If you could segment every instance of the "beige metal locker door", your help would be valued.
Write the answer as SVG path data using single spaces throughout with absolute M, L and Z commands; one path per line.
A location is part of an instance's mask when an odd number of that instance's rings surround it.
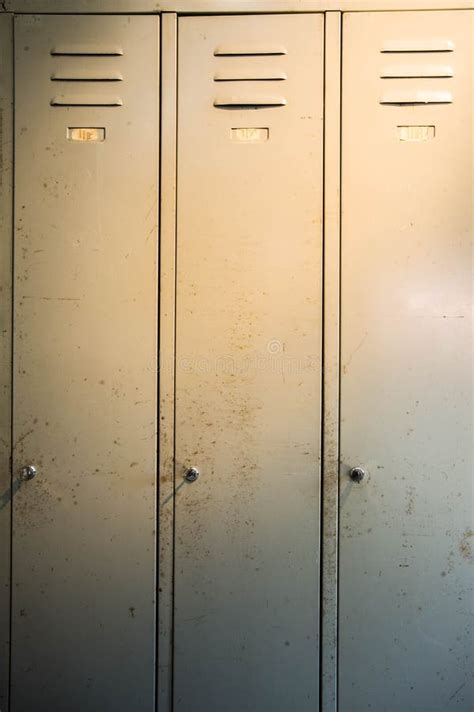
M 322 61 L 323 19 L 321 15 L 186 17 L 179 21 L 176 435 L 175 669 L 175 712 L 289 712 L 314 712 L 318 705 L 319 551 L 321 329 Z M 195 483 L 182 478 L 190 466 L 201 472 Z
M 342 319 L 340 615 L 340 712 L 472 712 L 474 701 L 472 678 L 473 421 L 472 242 L 473 214 L 473 15 L 472 11 L 349 14 L 344 17 L 343 81 L 342 286 Z M 368 470 L 368 478 L 358 485 L 349 479 L 349 469 L 356 465 Z
M 154 568 L 156 416 L 156 362 L 158 19 L 150 17 L 90 17 L 30 16 L 16 19 L 16 137 L 14 337 L 14 439 L 12 712 L 154 710 Z M 32 464 L 38 469 L 35 479 L 21 481 L 21 469 Z

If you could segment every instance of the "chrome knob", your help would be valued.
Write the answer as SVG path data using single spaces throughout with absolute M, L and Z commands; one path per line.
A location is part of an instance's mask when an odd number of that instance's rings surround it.
M 190 482 L 194 482 L 198 479 L 199 475 L 199 470 L 195 467 L 189 467 L 185 472 L 184 477 L 186 481 Z
M 21 480 L 24 481 L 29 481 L 35 478 L 37 474 L 37 468 L 33 465 L 29 465 L 22 467 L 19 474 Z
M 367 479 L 367 472 L 364 468 L 357 466 L 359 467 L 354 467 L 350 470 L 349 475 L 351 480 L 355 483 L 360 484 L 363 480 Z

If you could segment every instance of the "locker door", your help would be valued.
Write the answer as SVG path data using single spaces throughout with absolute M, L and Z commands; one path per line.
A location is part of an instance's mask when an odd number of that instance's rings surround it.
M 175 708 L 177 712 L 264 712 L 313 711 L 318 707 L 319 505 L 321 337 L 322 15 L 186 17 L 179 21 L 176 438 L 175 667 Z M 190 483 L 182 477 L 190 466 L 201 471 L 198 480 Z
M 14 311 L 14 442 L 12 712 L 150 710 L 154 709 L 154 567 L 156 414 L 156 324 L 158 19 L 149 17 L 93 17 L 29 16 L 16 19 L 16 147 Z M 21 480 L 22 468 L 35 466 L 36 478 Z
M 340 712 L 471 712 L 474 707 L 472 680 L 473 415 L 472 368 L 473 85 L 472 81 L 473 17 L 472 11 L 347 14 L 344 19 L 343 86 L 342 367 L 340 602 Z M 349 469 L 360 465 L 369 475 L 359 484 L 349 478 Z

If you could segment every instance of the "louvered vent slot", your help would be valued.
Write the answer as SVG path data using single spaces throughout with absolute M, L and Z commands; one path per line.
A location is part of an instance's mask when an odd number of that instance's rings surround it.
M 385 42 L 381 49 L 381 53 L 417 53 L 440 52 L 452 52 L 455 48 L 454 42 L 448 39 L 429 39 L 427 40 L 392 40 Z
M 123 102 L 121 98 L 116 96 L 96 95 L 66 95 L 56 95 L 51 101 L 51 105 L 57 107 L 79 107 L 83 106 L 96 107 L 119 107 L 123 105 Z
M 385 93 L 380 100 L 380 104 L 393 105 L 416 105 L 439 104 L 447 104 L 452 103 L 453 99 L 451 93 L 446 91 L 436 91 L 414 90 L 410 91 L 400 90 Z
M 52 107 L 119 107 L 123 105 L 123 101 L 120 95 L 108 92 L 100 86 L 123 81 L 123 74 L 117 69 L 112 69 L 108 66 L 101 67 L 100 58 L 121 57 L 124 53 L 120 46 L 104 46 L 79 43 L 72 45 L 63 45 L 57 46 L 51 50 L 51 56 L 56 57 L 71 57 L 70 61 L 66 59 L 62 66 L 55 68 L 50 77 L 51 82 L 69 84 L 68 89 L 63 92 L 59 91 L 52 98 L 50 102 Z M 90 67 L 90 59 L 82 60 L 87 57 L 97 57 L 97 66 Z M 72 89 L 71 83 L 77 84 L 77 92 Z M 77 63 L 73 59 L 77 57 Z
M 213 99 L 214 108 L 232 110 L 265 109 L 284 107 L 287 103 L 286 97 L 273 92 L 270 84 L 267 91 L 264 84 L 286 81 L 287 76 L 286 72 L 277 67 L 272 67 L 270 61 L 263 63 L 260 57 L 283 56 L 287 54 L 286 48 L 278 44 L 245 44 L 227 44 L 219 46 L 214 50 L 214 57 L 223 58 L 220 65 L 214 76 L 214 82 L 221 83 L 239 83 L 232 90 L 229 86 L 229 92 L 223 91 Z M 254 64 L 239 63 L 239 58 L 256 57 Z M 255 83 L 262 83 L 263 87 L 255 92 Z M 250 83 L 248 92 L 245 88 L 246 83 Z M 253 89 L 250 88 L 253 83 Z
M 380 76 L 386 87 L 390 85 L 390 90 L 384 91 L 379 100 L 381 105 L 408 106 L 443 104 L 449 104 L 454 101 L 451 92 L 443 87 L 450 87 L 442 80 L 450 80 L 455 75 L 451 65 L 439 63 L 431 56 L 427 62 L 424 57 L 418 64 L 416 57 L 411 57 L 408 63 L 402 59 L 399 64 L 393 57 L 393 63 L 388 64 L 381 69 Z M 392 40 L 385 42 L 380 51 L 381 53 L 402 54 L 429 54 L 439 52 L 453 52 L 455 47 L 454 42 L 448 39 L 427 39 L 423 40 Z M 413 79 L 421 79 L 428 80 L 418 87 L 413 85 Z M 433 80 L 441 80 L 442 84 L 437 82 L 433 87 Z
M 90 56 L 101 57 L 122 56 L 124 53 L 122 48 L 118 46 L 102 46 L 87 44 L 74 44 L 72 45 L 59 45 L 51 50 L 51 55 L 54 56 L 81 56 L 79 57 Z
M 214 81 L 219 82 L 244 81 L 283 81 L 287 79 L 286 73 L 282 71 L 269 69 L 249 68 L 237 69 L 239 68 L 230 68 L 216 72 L 214 76 Z
M 381 78 L 386 79 L 417 78 L 451 78 L 454 73 L 452 67 L 447 65 L 427 65 L 392 65 L 384 67 L 380 74 Z
M 228 44 L 219 46 L 215 49 L 214 54 L 216 56 L 226 57 L 239 56 L 273 56 L 286 55 L 287 51 L 285 47 L 281 45 L 265 44 Z
M 223 109 L 256 109 L 281 107 L 286 105 L 287 103 L 286 99 L 281 96 L 259 95 L 251 95 L 239 96 L 228 95 L 217 97 L 214 101 L 214 106 Z
M 74 82 L 78 81 L 91 82 L 110 82 L 123 81 L 123 77 L 121 73 L 117 71 L 107 70 L 104 71 L 96 70 L 76 69 L 73 68 L 69 69 L 65 69 L 53 72 L 51 76 L 51 81 L 61 81 Z

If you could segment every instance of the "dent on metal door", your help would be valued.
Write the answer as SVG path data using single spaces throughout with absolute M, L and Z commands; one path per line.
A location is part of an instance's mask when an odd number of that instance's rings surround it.
M 175 709 L 180 712 L 243 712 L 314 711 L 318 705 L 319 511 L 321 309 L 322 44 L 322 16 L 183 17 L 179 23 L 176 438 L 175 673 Z M 190 466 L 199 469 L 199 477 L 190 482 L 183 477 Z
M 157 18 L 29 16 L 16 19 L 16 140 L 14 368 L 14 443 L 12 711 L 153 710 L 154 684 L 154 571 L 156 412 L 156 297 L 158 26 Z
M 363 13 L 344 16 L 343 114 L 342 367 L 340 602 L 340 712 L 449 712 L 471 712 L 474 706 L 472 679 L 473 452 L 472 441 L 472 343 L 473 99 L 472 70 L 473 12 Z M 368 473 L 361 483 L 350 481 L 349 470 L 356 465 Z

